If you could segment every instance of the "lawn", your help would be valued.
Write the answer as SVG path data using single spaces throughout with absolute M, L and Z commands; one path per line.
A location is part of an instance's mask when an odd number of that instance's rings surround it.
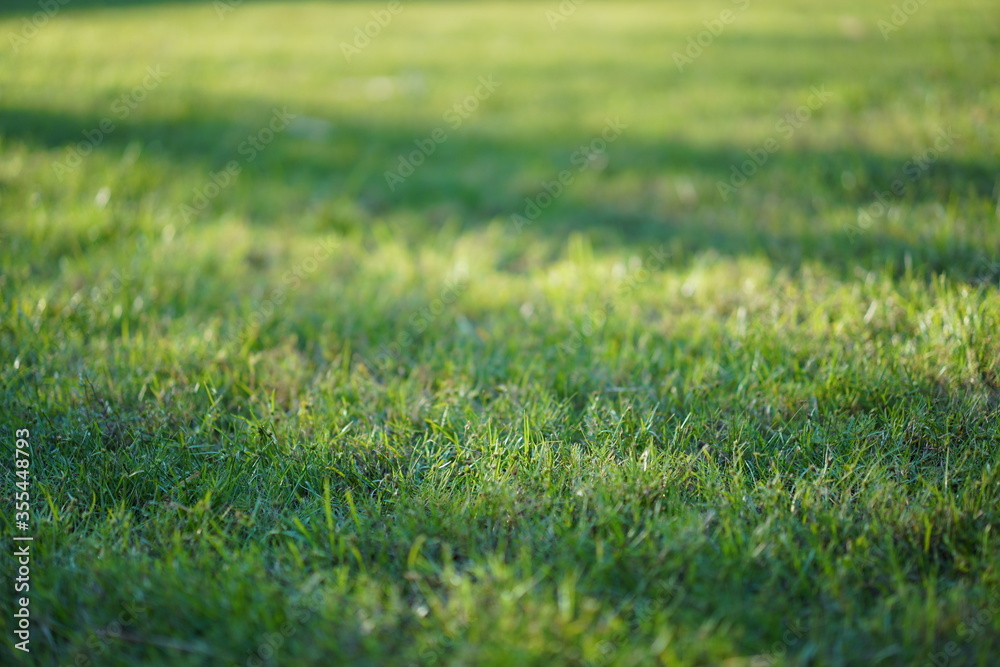
M 995 0 L 940 2 L 683 1 L 113 2 L 12 0 L 0 10 L 0 408 L 3 665 L 194 665 L 992 665 L 1000 652 L 1000 11 Z

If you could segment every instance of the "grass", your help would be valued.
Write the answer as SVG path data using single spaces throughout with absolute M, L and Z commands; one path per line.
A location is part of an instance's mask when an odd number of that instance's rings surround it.
M 24 43 L 0 50 L 0 426 L 6 488 L 15 484 L 15 430 L 30 429 L 30 531 L 15 528 L 13 494 L 3 496 L 4 574 L 15 572 L 11 534 L 31 534 L 31 654 L 14 650 L 12 613 L 3 613 L 3 660 L 46 665 L 180 664 L 987 665 L 1000 651 L 1000 375 L 1000 259 L 997 8 L 987 0 L 924 5 L 885 40 L 878 26 L 893 9 L 851 0 L 834 9 L 796 0 L 776 4 L 587 2 L 551 29 L 556 2 L 410 2 L 348 63 L 341 49 L 384 3 L 242 3 L 220 17 L 212 3 L 96 3 L 74 0 Z M 679 72 L 673 58 L 726 8 L 736 18 Z M 401 184 L 385 178 L 439 127 L 446 137 Z M 763 145 L 778 146 L 735 193 L 719 189 Z M 0 13 L 0 35 L 19 34 L 36 5 L 21 1 Z M 448 111 L 475 93 L 481 76 L 499 82 L 456 127 Z M 827 93 L 791 131 L 781 120 L 809 103 L 815 87 Z M 584 152 L 615 118 L 626 127 L 598 152 Z M 545 196 L 565 170 L 573 179 L 550 204 Z M 276 108 L 296 116 L 268 137 Z M 16 605 L 12 578 L 0 590 L 4 610 Z M 930 160 L 925 158 L 943 129 L 954 136 Z

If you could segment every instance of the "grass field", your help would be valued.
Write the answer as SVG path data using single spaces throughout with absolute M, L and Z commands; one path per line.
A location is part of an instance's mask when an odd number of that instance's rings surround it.
M 14 1 L 0 9 L 0 386 L 3 664 L 84 665 L 992 665 L 1000 650 L 1000 10 L 995 0 L 911 3 L 895 17 L 892 3 L 746 2 L 324 2 L 50 3 Z M 15 648 L 21 597 L 29 596 L 30 654 Z M 30 590 L 15 589 L 16 550 L 30 545 Z

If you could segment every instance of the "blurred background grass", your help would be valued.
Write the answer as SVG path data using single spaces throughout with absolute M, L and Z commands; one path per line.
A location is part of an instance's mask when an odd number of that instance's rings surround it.
M 586 171 L 516 246 L 585 229 L 598 244 L 625 245 L 672 240 L 684 256 L 711 248 L 728 255 L 757 254 L 793 268 L 811 259 L 845 270 L 856 261 L 871 266 L 909 254 L 920 271 L 976 273 L 976 257 L 996 248 L 997 60 L 995 45 L 981 29 L 999 14 L 992 2 L 923 8 L 886 42 L 875 25 L 884 11 L 859 2 L 826 8 L 791 2 L 741 13 L 733 3 L 583 5 L 554 31 L 546 20 L 547 3 L 449 3 L 446 11 L 431 3 L 412 3 L 348 64 L 340 47 L 381 3 L 246 3 L 220 16 L 212 4 L 130 5 L 111 11 L 70 4 L 17 54 L 3 53 L 4 174 L 30 177 L 36 188 L 7 191 L 5 225 L 13 239 L 29 236 L 60 257 L 73 245 L 77 254 L 94 232 L 119 240 L 176 226 L 179 204 L 236 154 L 239 143 L 266 123 L 273 107 L 284 107 L 301 117 L 198 217 L 203 226 L 224 216 L 305 233 L 358 231 L 379 220 L 415 240 L 448 223 L 464 230 L 501 223 L 569 163 L 571 153 L 599 133 L 606 117 L 619 117 L 629 128 L 609 150 L 606 168 Z M 143 81 L 146 67 L 158 65 L 170 74 L 64 183 L 53 178 L 49 164 L 110 112 L 115 99 Z M 960 139 L 895 201 L 895 210 L 850 244 L 844 229 L 899 175 L 911 155 L 926 150 L 945 126 Z M 448 129 L 448 139 L 406 183 L 390 193 L 382 175 L 436 127 Z M 722 202 L 715 185 L 770 136 L 782 146 L 731 202 Z M 671 57 L 725 8 L 735 9 L 737 19 L 682 73 Z M 442 116 L 487 74 L 503 85 L 456 130 L 449 129 Z M 807 101 L 813 85 L 829 90 L 833 97 L 787 140 L 774 130 L 777 121 Z M 32 215 L 51 215 L 66 207 L 88 211 L 69 224 L 39 225 Z M 89 201 L 103 186 L 111 189 L 110 207 L 95 213 Z
M 617 257 L 665 243 L 678 271 L 705 255 L 756 258 L 777 270 L 816 266 L 835 279 L 851 279 L 872 270 L 929 279 L 938 273 L 972 283 L 997 280 L 997 113 L 995 3 L 973 0 L 944 8 L 928 4 L 885 40 L 877 25 L 892 11 L 859 2 L 827 7 L 792 1 L 740 11 L 741 3 L 589 3 L 553 26 L 546 15 L 560 8 L 539 2 L 408 3 L 350 63 L 342 51 L 381 3 L 247 3 L 237 6 L 207 3 L 68 3 L 23 46 L 0 53 L 0 222 L 9 279 L 24 287 L 23 297 L 68 300 L 86 284 L 104 285 L 112 268 L 133 265 L 140 274 L 121 302 L 173 303 L 172 312 L 200 317 L 275 282 L 289 257 L 308 252 L 324 234 L 356 241 L 362 258 L 377 239 L 390 239 L 417 254 L 440 252 L 463 239 L 492 249 L 477 258 L 482 277 L 532 271 L 563 255 L 569 235 L 580 232 L 601 256 Z M 572 163 L 574 152 L 600 135 L 607 118 L 619 118 L 628 128 L 534 223 L 519 231 L 510 219 Z M 770 138 L 780 147 L 739 192 L 724 201 L 717 186 Z M 390 190 L 384 177 L 439 127 L 448 137 L 405 183 Z M 276 107 L 298 117 L 249 163 L 238 147 L 268 123 Z M 673 58 L 727 8 L 736 17 L 682 73 Z M 242 165 L 239 177 L 192 218 L 183 208 L 233 159 Z M 457 129 L 451 129 L 444 114 L 474 92 L 483 75 L 501 84 Z M 61 175 L 54 168 L 107 117 L 116 124 L 77 168 Z M 912 183 L 903 172 L 911 157 L 930 148 L 943 127 L 958 138 Z M 832 96 L 789 136 L 777 124 L 808 101 L 815 86 Z M 905 192 L 865 230 L 858 219 L 898 177 L 907 180 Z M 122 117 L 121 99 L 142 84 L 151 66 L 168 74 Z M 4 34 L 24 32 L 24 13 L 36 5 L 8 5 Z M 178 285 L 165 301 L 149 291 Z

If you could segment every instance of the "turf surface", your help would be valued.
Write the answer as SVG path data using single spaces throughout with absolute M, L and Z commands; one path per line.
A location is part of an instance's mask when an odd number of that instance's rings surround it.
M 382 2 L 51 3 L 55 12 L 18 0 L 0 11 L 0 434 L 3 456 L 3 662 L 49 665 L 427 665 L 989 665 L 1000 652 L 1000 279 L 998 18 L 993 0 L 904 3 L 913 13 L 854 0 L 821 7 L 813 2 Z M 16 562 L 14 536 L 30 536 L 30 654 L 15 650 Z M 16 526 L 15 484 L 29 480 L 29 528 Z M 17 430 L 29 429 L 28 469 L 16 465 Z

